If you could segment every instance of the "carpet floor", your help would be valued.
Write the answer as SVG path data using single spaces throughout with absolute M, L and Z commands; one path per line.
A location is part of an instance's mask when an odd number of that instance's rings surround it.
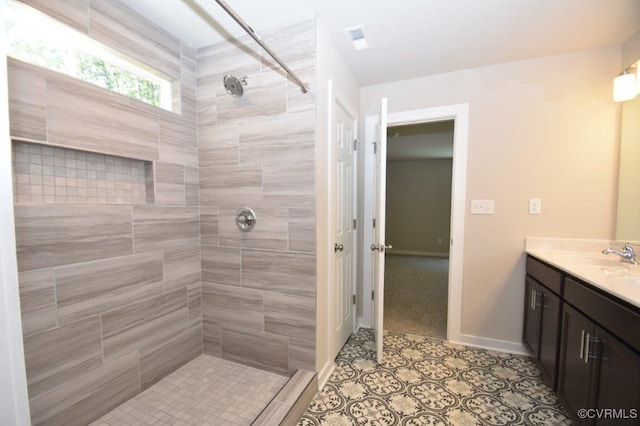
M 448 278 L 449 258 L 396 255 L 390 254 L 386 256 L 385 267 L 384 312 L 384 329 L 394 331 L 446 339 L 448 295 Z
M 490 425 L 494 426 L 517 425 L 572 425 L 554 393 L 543 381 L 541 372 L 528 357 L 473 348 L 451 344 L 444 340 L 386 331 L 384 335 L 384 359 L 381 365 L 376 365 L 373 332 L 369 329 L 361 329 L 350 337 L 336 359 L 336 368 L 323 389 L 310 404 L 300 420 L 297 426 L 340 425 L 432 425 L 445 426 Z

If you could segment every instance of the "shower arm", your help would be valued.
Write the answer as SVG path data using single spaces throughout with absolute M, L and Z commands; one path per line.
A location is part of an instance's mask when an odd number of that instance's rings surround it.
M 308 93 L 308 86 L 301 80 L 297 76 L 262 40 L 246 22 L 232 9 L 228 6 L 224 0 L 215 0 L 249 35 L 279 64 L 286 72 L 300 87 L 303 93 Z

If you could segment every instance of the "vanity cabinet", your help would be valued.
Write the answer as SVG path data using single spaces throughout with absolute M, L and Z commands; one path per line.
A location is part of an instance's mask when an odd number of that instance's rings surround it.
M 562 305 L 561 296 L 563 283 L 562 276 L 560 272 L 532 258 L 527 258 L 527 275 L 525 279 L 525 313 L 523 333 L 523 341 L 532 354 L 543 373 L 545 381 L 555 390 L 557 378 L 557 364 L 561 309 Z
M 631 409 L 640 410 L 640 324 L 640 315 L 632 309 L 602 294 L 571 278 L 566 278 L 565 303 L 563 309 L 557 394 L 576 424 L 594 424 L 598 425 L 619 424 L 640 424 L 640 418 L 619 418 L 614 416 L 623 416 L 640 415 L 638 411 L 632 414 Z M 617 411 L 610 416 L 591 419 L 581 419 L 576 415 L 581 408 L 613 409 Z M 628 340 L 623 341 L 624 336 L 629 336 Z
M 609 425 L 640 424 L 640 309 L 530 256 L 527 256 L 527 274 L 525 280 L 525 310 L 523 336 L 524 344 L 530 349 L 546 380 L 553 387 L 575 425 Z M 587 419 L 582 419 L 577 415 L 580 409 L 593 409 L 610 410 L 607 415 L 603 410 L 598 417 L 593 410 Z

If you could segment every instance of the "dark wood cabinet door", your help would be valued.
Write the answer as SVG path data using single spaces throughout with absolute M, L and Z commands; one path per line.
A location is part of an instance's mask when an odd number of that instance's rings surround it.
M 594 360 L 585 361 L 584 352 L 584 345 L 587 334 L 594 336 L 595 328 L 593 322 L 570 306 L 566 304 L 563 307 L 562 319 L 562 332 L 558 381 L 558 395 L 568 413 L 573 419 L 575 424 L 587 424 L 586 420 L 579 419 L 577 413 L 579 409 L 593 407 L 593 400 L 590 388 L 592 380 L 592 368 Z
M 605 417 L 601 417 L 595 421 L 597 425 L 640 425 L 640 384 L 640 355 L 602 329 L 597 329 L 598 342 L 596 346 L 600 360 L 600 367 L 597 382 L 597 400 L 596 407 L 600 409 L 607 409 L 622 410 Z M 619 417 L 625 415 L 629 418 Z M 633 409 L 635 409 L 635 419 L 634 414 Z
M 557 389 L 557 376 L 559 336 L 561 317 L 562 302 L 560 298 L 545 287 L 541 286 L 540 291 L 541 293 L 539 311 L 541 315 L 541 322 L 539 344 L 539 361 L 548 384 L 555 390 Z
M 532 353 L 536 360 L 539 356 L 539 344 L 541 320 L 539 305 L 537 296 L 540 291 L 540 284 L 528 276 L 525 277 L 525 310 L 523 336 L 523 341 L 525 345 Z

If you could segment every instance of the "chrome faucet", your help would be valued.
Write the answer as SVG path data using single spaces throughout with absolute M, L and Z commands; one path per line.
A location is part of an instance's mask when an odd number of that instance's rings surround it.
M 633 248 L 629 244 L 625 244 L 622 251 L 617 250 L 609 248 L 603 250 L 602 253 L 607 254 L 614 253 L 620 256 L 620 261 L 623 262 L 635 265 L 639 264 L 636 259 L 636 255 Z

